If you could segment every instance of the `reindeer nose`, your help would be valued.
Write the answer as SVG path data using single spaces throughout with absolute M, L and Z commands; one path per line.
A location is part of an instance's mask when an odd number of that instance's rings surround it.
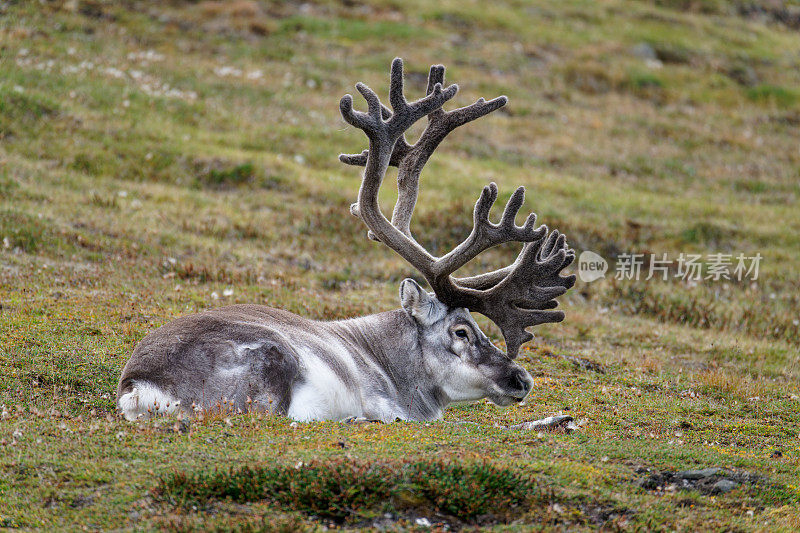
M 518 371 L 512 376 L 511 381 L 511 387 L 520 391 L 523 397 L 529 393 L 532 387 L 531 381 L 526 372 L 522 371 Z

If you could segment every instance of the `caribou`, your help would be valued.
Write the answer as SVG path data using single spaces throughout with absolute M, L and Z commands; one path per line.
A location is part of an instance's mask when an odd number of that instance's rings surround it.
M 367 102 L 367 112 L 355 110 L 349 93 L 339 101 L 343 120 L 366 133 L 369 147 L 360 154 L 340 155 L 342 163 L 364 167 L 358 199 L 349 209 L 368 228 L 368 237 L 390 248 L 420 273 L 434 292 L 429 293 L 410 277 L 399 286 L 400 309 L 352 319 L 326 322 L 307 319 L 279 309 L 256 305 L 233 305 L 179 318 L 149 333 L 137 346 L 121 375 L 117 392 L 118 406 L 129 421 L 175 411 L 190 415 L 222 405 L 237 411 L 256 410 L 303 421 L 360 418 L 384 421 L 439 419 L 449 404 L 486 398 L 502 407 L 524 400 L 534 384 L 528 372 L 514 361 L 522 344 L 534 338 L 526 328 L 565 319 L 555 300 L 575 283 L 575 275 L 561 275 L 575 257 L 563 234 L 536 224 L 536 214 L 530 214 L 521 226 L 515 220 L 525 198 L 522 186 L 511 195 L 497 224 L 490 220 L 490 211 L 499 193 L 494 182 L 484 187 L 475 205 L 473 230 L 459 245 L 440 257 L 432 255 L 412 236 L 410 224 L 417 200 L 421 173 L 430 156 L 451 131 L 505 106 L 505 95 L 445 112 L 442 106 L 458 92 L 458 85 L 444 86 L 444 66 L 431 66 L 425 97 L 410 103 L 404 95 L 403 62 L 398 58 L 391 64 L 389 107 L 383 105 L 374 91 L 360 82 L 355 87 Z M 487 249 L 506 243 L 522 244 L 514 263 L 502 268 L 474 276 L 456 277 L 454 273 Z M 398 167 L 398 198 L 390 221 L 380 210 L 378 194 L 389 165 Z M 501 329 L 507 353 L 497 348 L 478 326 L 470 312 L 484 314 Z M 422 117 L 427 117 L 427 126 L 414 144 L 408 144 L 404 133 Z

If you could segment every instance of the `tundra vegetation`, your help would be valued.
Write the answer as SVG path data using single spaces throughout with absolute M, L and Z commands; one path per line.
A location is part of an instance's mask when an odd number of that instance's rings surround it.
M 595 2 L 438 2 L 113 2 L 106 1 L 3 2 L 0 30 L 0 526 L 33 529 L 301 530 L 324 526 L 409 528 L 482 526 L 495 528 L 795 530 L 800 526 L 800 386 L 798 382 L 800 263 L 800 19 L 794 4 L 713 1 Z M 363 137 L 340 118 L 337 101 L 358 79 L 379 90 L 386 86 L 386 66 L 396 54 L 407 60 L 406 90 L 424 93 L 429 64 L 447 63 L 449 78 L 461 83 L 460 102 L 506 93 L 510 103 L 471 127 L 455 131 L 426 166 L 413 229 L 427 250 L 446 251 L 469 234 L 475 190 L 493 180 L 506 195 L 521 183 L 529 190 L 523 210 L 566 233 L 576 251 L 590 249 L 612 260 L 623 253 L 761 253 L 764 258 L 757 282 L 601 281 L 578 285 L 560 300 L 566 322 L 540 326 L 516 359 L 532 373 L 534 387 L 526 403 L 501 410 L 487 402 L 449 409 L 441 422 L 377 424 L 293 423 L 289 419 L 223 412 L 190 420 L 161 419 L 131 424 L 115 414 L 114 391 L 122 365 L 144 334 L 178 316 L 229 303 L 263 303 L 316 319 L 338 319 L 395 308 L 398 282 L 413 272 L 386 248 L 365 238 L 361 221 L 346 215 L 360 177 L 335 159 L 339 152 L 358 153 Z M 570 433 L 509 430 L 507 426 L 557 413 L 573 415 L 580 429 Z M 469 275 L 511 262 L 514 250 L 500 247 L 462 269 Z M 380 194 L 385 213 L 395 201 L 390 186 Z M 499 344 L 503 338 L 488 320 L 476 317 Z

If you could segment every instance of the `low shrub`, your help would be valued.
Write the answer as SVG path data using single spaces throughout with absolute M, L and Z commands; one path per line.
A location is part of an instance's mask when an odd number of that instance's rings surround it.
M 541 495 L 535 480 L 529 475 L 512 469 L 496 467 L 488 463 L 472 463 L 460 464 L 440 461 L 404 462 L 362 462 L 342 460 L 296 465 L 247 466 L 226 471 L 176 472 L 163 477 L 154 492 L 156 498 L 178 505 L 201 506 L 213 499 L 242 503 L 265 500 L 308 515 L 339 522 L 371 516 L 379 512 L 426 511 L 449 516 L 465 522 L 473 522 L 479 517 L 490 515 L 498 521 L 517 509 L 521 510 Z
M 429 501 L 437 512 L 453 516 L 465 521 L 469 521 L 487 513 L 504 514 L 516 507 L 523 505 L 538 490 L 535 481 L 528 475 L 509 469 L 499 469 L 486 463 L 466 464 L 430 463 L 417 463 L 409 466 L 407 479 L 419 495 Z

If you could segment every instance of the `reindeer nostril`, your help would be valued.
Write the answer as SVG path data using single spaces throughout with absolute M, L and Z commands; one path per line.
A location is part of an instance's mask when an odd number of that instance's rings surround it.
M 524 373 L 518 372 L 513 375 L 512 380 L 512 387 L 523 392 L 525 395 L 531 390 L 531 385 L 529 381 L 526 377 Z

